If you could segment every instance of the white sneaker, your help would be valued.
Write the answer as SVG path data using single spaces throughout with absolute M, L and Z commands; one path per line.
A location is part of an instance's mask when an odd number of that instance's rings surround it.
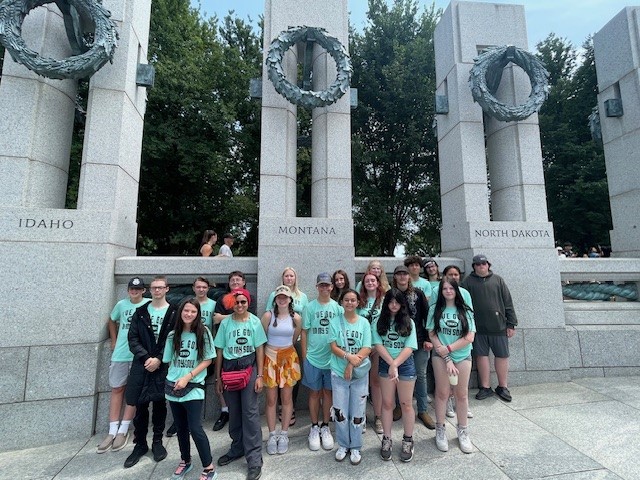
M 455 416 L 454 399 L 453 397 L 449 397 L 446 408 L 446 416 L 449 418 L 454 418 Z
M 278 435 L 274 433 L 270 433 L 269 436 L 267 443 L 267 452 L 269 455 L 273 455 L 277 453 L 278 447 Z
M 356 449 L 351 449 L 350 454 L 350 463 L 353 465 L 358 465 L 361 461 L 361 455 L 360 450 Z
M 436 436 L 435 438 L 437 449 L 443 452 L 448 452 L 448 440 L 446 434 L 446 428 L 444 424 L 440 425 L 436 423 Z
M 468 433 L 468 427 L 463 427 L 457 426 L 457 435 L 458 437 L 460 450 L 464 453 L 472 453 L 473 449 L 473 446 Z
M 321 427 L 320 432 L 321 441 L 323 449 L 327 450 L 331 450 L 334 445 L 334 440 L 328 425 L 326 425 Z
M 310 450 L 316 451 L 320 449 L 320 427 L 314 424 L 311 428 L 308 438 L 308 442 Z
M 337 451 L 336 452 L 335 457 L 336 461 L 340 462 L 344 460 L 346 458 L 347 454 L 347 448 L 343 447 L 339 447 Z
M 473 413 L 469 410 L 467 412 L 467 418 L 472 419 L 470 418 L 474 418 L 474 417 Z
M 283 454 L 287 452 L 289 447 L 289 438 L 288 434 L 281 434 L 278 440 L 277 445 L 277 453 L 279 454 Z

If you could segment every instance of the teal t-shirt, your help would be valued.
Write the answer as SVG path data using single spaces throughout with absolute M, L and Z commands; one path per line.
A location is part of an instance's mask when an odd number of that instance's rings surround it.
M 382 303 L 382 298 L 377 308 L 373 308 L 375 302 L 375 298 L 369 298 L 368 296 L 367 303 L 364 307 L 356 309 L 357 314 L 363 317 L 372 323 L 378 320 L 380 315 Z M 371 312 L 370 319 L 369 317 L 370 311 Z
M 151 324 L 156 342 L 158 339 L 160 330 L 165 316 L 168 309 L 169 305 L 166 306 L 159 309 L 153 308 L 151 301 L 147 307 L 151 320 Z
M 458 317 L 456 307 L 446 307 L 442 313 L 439 326 L 438 338 L 442 344 L 446 346 L 451 344 L 461 337 L 461 326 Z M 449 354 L 454 363 L 460 362 L 471 355 L 472 344 L 468 344 L 467 346 L 453 351 Z M 434 330 L 435 326 L 434 317 L 435 305 L 430 307 L 427 322 L 427 330 Z M 470 333 L 476 331 L 473 313 L 467 310 L 466 315 L 468 321 Z
M 306 359 L 315 367 L 321 369 L 329 369 L 330 365 L 331 353 L 329 345 L 329 326 L 343 314 L 344 310 L 336 301 L 331 299 L 328 303 L 322 304 L 316 300 L 310 301 L 303 311 L 302 318 L 303 318 L 302 329 L 307 331 L 307 344 Z
M 466 304 L 472 309 L 473 309 L 473 303 L 471 297 L 470 292 L 464 288 L 460 287 L 459 288 L 460 292 L 463 299 Z
M 146 300 L 144 299 L 140 302 L 136 304 L 132 303 L 128 297 L 119 301 L 114 307 L 110 315 L 110 320 L 118 324 L 118 332 L 115 346 L 111 358 L 111 362 L 128 362 L 133 361 L 134 357 L 129 348 L 128 339 L 128 331 L 130 327 L 131 319 L 137 308 L 143 305 Z
M 256 348 L 267 342 L 266 334 L 259 318 L 250 313 L 247 321 L 242 322 L 234 320 L 231 314 L 221 321 L 214 342 L 215 347 L 222 349 L 224 358 L 229 360 L 242 358 L 255 352 Z
M 213 331 L 213 314 L 216 304 L 215 300 L 208 298 L 205 302 L 200 304 L 202 321 L 205 326 L 211 331 Z
M 295 312 L 301 315 L 304 309 L 307 305 L 309 303 L 308 298 L 306 294 L 301 291 L 299 297 L 293 297 L 293 308 Z M 275 290 L 269 296 L 266 304 L 265 311 L 270 311 L 275 307 L 273 307 L 275 296 Z
M 331 322 L 329 336 L 329 343 L 334 342 L 349 354 L 356 354 L 361 348 L 366 347 L 371 348 L 371 330 L 369 322 L 364 317 L 358 316 L 356 322 L 351 324 L 341 315 L 338 319 Z M 330 361 L 330 367 L 333 373 L 343 378 L 345 370 L 347 366 L 347 361 L 341 357 L 331 354 Z M 342 325 L 342 320 L 344 321 L 348 345 L 345 349 Z
M 167 380 L 175 382 L 182 377 L 188 374 L 199 365 L 198 356 L 198 352 L 196 346 L 196 334 L 192 332 L 182 332 L 180 342 L 180 351 L 177 358 L 173 349 L 174 332 L 170 332 L 167 338 L 163 354 L 163 363 L 168 363 L 169 365 L 167 376 Z M 204 400 L 204 390 L 200 388 L 193 388 L 189 393 L 182 397 L 176 397 L 165 394 L 167 400 L 175 402 L 184 402 L 194 400 Z M 205 327 L 204 351 L 202 360 L 214 359 L 216 356 L 212 335 L 209 329 Z M 205 369 L 190 379 L 190 383 L 198 383 L 204 386 L 207 373 L 207 369 Z
M 411 278 L 411 282 L 414 287 L 420 289 L 430 301 L 434 293 L 432 285 L 433 284 L 422 277 L 420 277 L 415 281 Z M 438 294 L 436 289 L 435 294 Z
M 391 321 L 389 331 L 383 336 L 379 336 L 377 329 L 377 321 L 371 325 L 372 337 L 372 345 L 383 345 L 393 359 L 397 358 L 405 348 L 410 348 L 414 350 L 418 349 L 415 323 L 411 319 L 411 333 L 405 337 L 399 335 L 395 329 L 395 322 Z

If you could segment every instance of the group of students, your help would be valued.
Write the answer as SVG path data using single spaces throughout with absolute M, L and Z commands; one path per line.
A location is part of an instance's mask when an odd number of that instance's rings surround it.
M 150 285 L 152 301 L 143 298 L 145 287 L 142 278 L 134 277 L 128 284 L 129 299 L 121 300 L 113 309 L 109 323 L 113 352 L 109 378 L 112 389 L 109 434 L 98 447 L 98 453 L 125 447 L 133 419 L 135 448 L 124 464 L 133 467 L 148 450 L 147 435 L 150 408 L 153 404 L 153 457 L 158 462 L 167 456 L 162 441 L 168 399 L 174 420 L 173 430 L 177 435 L 182 460 L 171 479 L 180 480 L 192 469 L 189 435 L 193 438 L 203 466 L 200 480 L 214 479 L 217 475 L 201 420 L 204 403 L 204 383 L 208 368 L 216 377 L 216 391 L 227 414 L 232 445 L 216 462 L 222 467 L 244 456 L 248 466 L 247 480 L 259 479 L 263 463 L 259 394 L 266 388 L 266 416 L 269 433 L 266 448 L 268 454 L 285 454 L 289 447 L 288 427 L 295 423 L 294 403 L 299 382 L 309 389 L 309 412 L 312 423 L 307 442 L 311 450 L 335 448 L 329 422 L 334 420 L 337 448 L 334 459 L 341 462 L 348 456 L 354 466 L 362 461 L 362 435 L 366 427 L 366 401 L 370 395 L 374 411 L 374 431 L 383 435 L 380 452 L 383 461 L 392 458 L 392 427 L 394 416 L 402 416 L 403 434 L 399 456 L 402 461 L 411 462 L 414 452 L 413 432 L 415 421 L 413 395 L 417 398 L 418 416 L 428 428 L 436 430 L 436 447 L 443 452 L 449 450 L 444 421 L 451 389 L 455 397 L 460 449 L 467 454 L 473 450 L 467 428 L 468 384 L 475 327 L 470 297 L 458 284 L 461 271 L 454 266 L 446 268 L 442 280 L 428 273 L 431 261 L 424 266 L 428 279 L 421 278 L 422 258 L 410 257 L 394 269 L 391 286 L 379 260 L 370 262 L 360 283 L 352 290 L 346 271 L 319 274 L 316 279 L 317 298 L 312 301 L 299 289 L 296 271 L 288 266 L 282 273 L 282 283 L 270 295 L 261 319 L 257 317 L 242 272 L 230 272 L 228 293 L 217 303 L 207 297 L 209 282 L 201 276 L 193 284 L 195 296 L 174 307 L 165 300 L 169 286 L 165 277 L 155 277 Z M 435 380 L 435 423 L 427 413 L 427 367 L 430 354 Z M 120 413 L 124 398 L 127 402 L 121 422 Z M 281 407 L 277 430 L 278 400 Z

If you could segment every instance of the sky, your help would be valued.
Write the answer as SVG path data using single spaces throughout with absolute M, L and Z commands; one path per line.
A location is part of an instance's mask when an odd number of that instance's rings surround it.
M 633 5 L 632 1 L 610 0 L 476 0 L 483 3 L 503 3 L 524 5 L 529 39 L 529 50 L 534 50 L 537 43 L 543 40 L 552 32 L 559 37 L 567 39 L 579 48 L 589 34 L 595 33 L 626 6 Z M 230 10 L 234 10 L 236 15 L 244 19 L 251 18 L 255 26 L 264 8 L 264 0 L 191 0 L 193 7 L 199 8 L 206 17 L 215 14 L 222 19 Z M 350 13 L 350 22 L 357 30 L 362 30 L 366 23 L 367 0 L 350 0 L 348 4 Z M 436 8 L 444 9 L 449 5 L 449 0 L 435 0 Z M 431 6 L 432 0 L 418 0 L 420 6 Z

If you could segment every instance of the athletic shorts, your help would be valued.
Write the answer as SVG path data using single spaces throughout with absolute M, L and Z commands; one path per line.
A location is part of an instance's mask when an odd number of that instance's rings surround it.
M 497 335 L 475 334 L 475 339 L 473 343 L 473 350 L 472 354 L 476 356 L 489 356 L 489 350 L 491 350 L 496 358 L 509 358 L 509 342 L 505 332 L 503 335 Z
M 306 358 L 303 363 L 304 375 L 302 379 L 302 384 L 314 391 L 319 391 L 323 389 L 331 391 L 332 390 L 331 377 L 331 369 L 320 369 L 310 364 Z
M 277 387 L 281 388 L 288 387 L 293 387 L 301 378 L 301 372 L 299 360 L 297 353 L 293 345 L 285 348 L 276 349 L 266 344 L 265 349 L 265 354 L 263 370 L 263 381 L 265 388 L 272 388 Z
M 127 383 L 127 379 L 132 362 L 111 362 L 109 369 L 109 384 L 111 388 L 117 388 L 125 386 Z

